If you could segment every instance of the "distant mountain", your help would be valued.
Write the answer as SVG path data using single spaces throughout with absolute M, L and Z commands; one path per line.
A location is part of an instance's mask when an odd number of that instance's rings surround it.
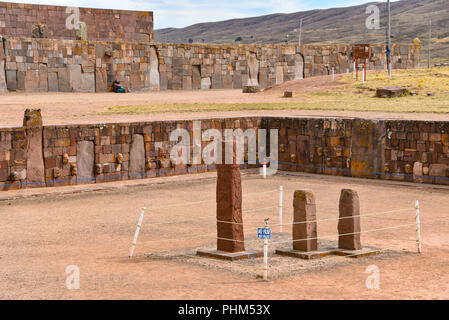
M 303 19 L 302 44 L 323 43 L 384 43 L 386 38 L 386 14 L 385 1 L 343 8 L 337 8 L 322 10 L 314 10 L 288 14 L 275 14 L 257 17 L 230 20 L 218 22 L 202 23 L 179 29 L 173 28 L 160 29 L 155 31 L 156 42 L 233 44 L 237 43 L 250 44 L 285 43 L 288 37 L 290 43 L 298 42 L 298 32 L 293 30 L 299 29 L 299 20 Z M 432 19 L 432 56 L 438 60 L 449 61 L 449 0 L 404 0 L 391 3 L 392 15 L 392 28 L 393 42 L 411 43 L 416 36 L 422 41 L 424 51 L 427 55 L 427 49 L 429 33 L 429 20 Z M 366 9 L 369 4 L 376 4 L 381 10 L 381 30 L 368 30 L 365 26 L 365 22 L 368 16 Z

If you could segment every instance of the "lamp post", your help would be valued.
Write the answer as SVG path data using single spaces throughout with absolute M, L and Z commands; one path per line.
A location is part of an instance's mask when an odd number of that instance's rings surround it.
M 388 74 L 390 80 L 392 76 L 391 65 L 391 11 L 390 0 L 387 0 L 387 17 L 388 21 L 387 32 L 387 48 L 386 52 L 387 56 L 387 60 Z

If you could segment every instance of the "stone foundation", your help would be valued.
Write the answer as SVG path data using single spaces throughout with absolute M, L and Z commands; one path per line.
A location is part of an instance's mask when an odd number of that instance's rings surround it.
M 361 119 L 252 117 L 254 118 L 206 119 L 201 121 L 201 129 L 256 129 L 279 129 L 279 170 L 422 183 L 449 185 L 449 122 L 439 121 L 367 120 Z M 84 183 L 98 183 L 122 180 L 215 171 L 215 167 L 208 168 L 204 165 L 176 166 L 170 162 L 170 151 L 175 143 L 169 140 L 170 133 L 177 128 L 184 128 L 190 132 L 192 142 L 194 121 L 162 121 L 150 122 L 55 126 L 42 126 L 42 150 L 45 178 L 41 185 L 49 186 L 70 185 Z M 5 190 L 13 188 L 27 188 L 39 178 L 33 178 L 35 168 L 40 168 L 39 144 L 31 142 L 38 138 L 39 132 L 26 127 L 0 128 L 0 189 Z M 210 142 L 202 142 L 203 150 Z M 135 148 L 132 143 L 138 143 Z

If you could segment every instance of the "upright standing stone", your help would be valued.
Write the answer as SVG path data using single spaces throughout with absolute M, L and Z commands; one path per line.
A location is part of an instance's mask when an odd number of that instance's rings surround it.
M 360 237 L 361 228 L 360 217 L 360 211 L 359 198 L 357 192 L 353 190 L 347 189 L 342 189 L 341 194 L 339 206 L 340 218 L 338 226 L 339 238 L 339 249 L 350 250 L 361 250 L 362 248 Z
M 5 60 L 2 60 L 2 54 L 0 50 L 0 93 L 5 93 L 8 91 L 7 86 L 6 79 L 5 64 Z M 1 38 L 0 40 L 1 42 Z
M 295 57 L 295 69 L 294 67 L 295 75 L 295 80 L 302 79 L 304 78 L 304 60 L 301 54 L 296 54 Z
M 236 150 L 236 143 L 234 139 L 233 143 L 232 154 L 233 163 L 226 165 L 226 143 L 222 144 L 222 164 L 217 164 L 217 186 L 216 191 L 217 213 L 217 251 L 198 250 L 197 255 L 227 260 L 239 260 L 257 257 L 258 253 L 245 251 L 243 222 L 242 211 L 242 188 L 240 172 L 240 167 L 237 163 Z
M 293 250 L 284 248 L 276 250 L 276 254 L 291 257 L 305 259 L 315 259 L 327 256 L 334 252 L 334 248 L 328 247 L 318 250 L 318 239 L 316 209 L 316 201 L 313 192 L 308 190 L 299 190 L 294 193 L 293 207 L 294 211 L 293 222 Z
M 294 213 L 293 238 L 293 247 L 295 251 L 309 252 L 318 250 L 317 233 L 316 212 L 316 204 L 315 197 L 312 191 L 306 190 L 299 190 L 295 192 L 293 201 Z M 304 240 L 296 241 L 300 239 L 310 239 L 308 240 Z
M 94 175 L 94 145 L 92 141 L 81 141 L 77 143 L 77 153 L 76 162 L 77 170 L 76 168 L 77 180 L 77 184 L 89 184 L 95 182 Z
M 155 91 L 159 91 L 160 89 L 160 81 L 159 66 L 159 62 L 156 47 L 152 46 L 150 49 L 150 59 L 149 84 L 150 90 Z
M 245 251 L 244 242 L 244 237 L 242 211 L 242 188 L 240 170 L 240 166 L 236 162 L 236 144 L 233 142 L 233 164 L 225 164 L 225 144 L 223 144 L 222 154 L 223 164 L 217 164 L 217 187 L 216 191 L 217 213 L 217 235 L 219 239 L 217 240 L 217 250 L 232 253 L 242 252 Z M 220 239 L 231 239 L 237 241 L 221 240 Z M 219 221 L 231 222 L 233 223 L 224 223 Z
M 26 129 L 27 151 L 27 164 L 26 177 L 27 187 L 41 187 L 45 186 L 45 175 L 43 155 L 42 137 L 43 127 L 42 117 L 40 109 L 33 110 L 27 109 L 24 115 L 24 120 L 23 124 Z
M 139 134 L 134 134 L 132 138 L 132 142 L 130 150 L 130 158 L 129 171 L 130 179 L 142 179 L 146 171 L 145 156 L 145 148 L 143 135 Z
M 255 87 L 259 86 L 258 77 L 259 79 L 259 61 L 258 61 L 256 53 L 252 52 L 250 52 L 247 57 L 248 61 L 248 81 L 247 86 L 255 86 Z

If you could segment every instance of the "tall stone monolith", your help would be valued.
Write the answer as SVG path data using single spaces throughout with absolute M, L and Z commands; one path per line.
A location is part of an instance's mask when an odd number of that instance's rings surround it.
M 23 125 L 26 129 L 27 150 L 26 153 L 26 180 L 28 188 L 37 187 L 45 187 L 45 175 L 43 155 L 43 123 L 40 109 L 26 109 L 24 116 Z
M 318 251 L 316 212 L 316 204 L 315 197 L 312 191 L 308 190 L 299 190 L 294 193 L 294 198 L 293 202 L 294 212 L 293 237 L 293 249 L 297 251 L 307 252 Z M 309 239 L 307 240 L 300 240 L 302 239 Z
M 217 185 L 216 192 L 217 214 L 217 250 L 230 253 L 245 252 L 242 210 L 242 188 L 240 170 L 240 165 L 236 163 L 236 145 L 234 141 L 233 146 L 233 164 L 225 164 L 225 144 L 223 144 L 222 163 L 217 165 Z M 226 240 L 221 239 L 231 239 L 234 241 Z
M 359 196 L 356 191 L 348 189 L 343 189 L 341 193 L 339 205 L 340 219 L 338 224 L 339 240 L 339 249 L 348 250 L 362 250 L 360 231 L 361 233 L 360 212 Z

